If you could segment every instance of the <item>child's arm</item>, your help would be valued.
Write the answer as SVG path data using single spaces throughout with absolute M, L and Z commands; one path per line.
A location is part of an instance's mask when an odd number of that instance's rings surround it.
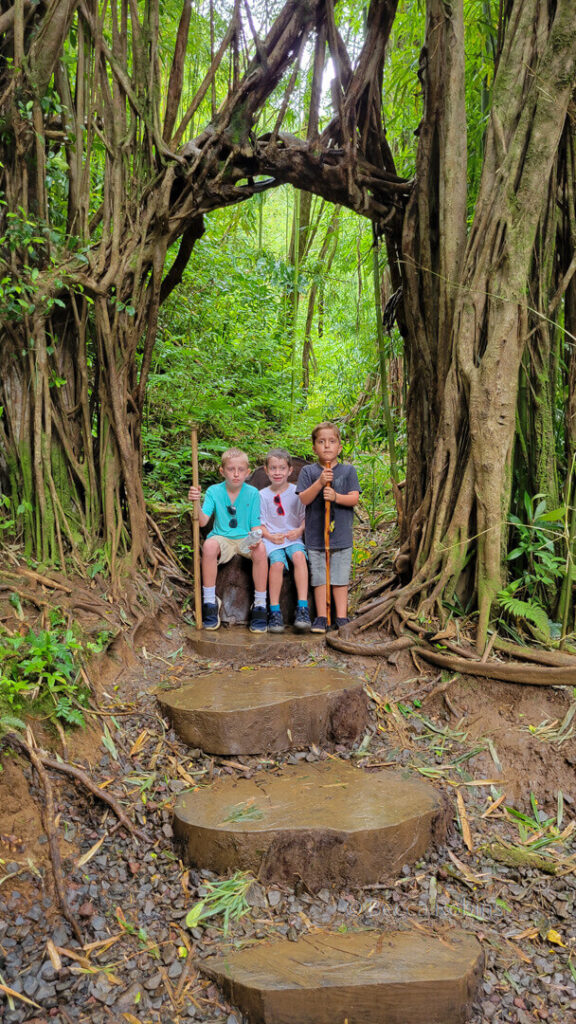
M 344 494 L 337 492 L 331 487 L 328 486 L 324 488 L 324 498 L 334 503 L 335 505 L 345 507 L 354 507 L 359 501 L 359 491 L 351 491 Z
M 280 533 L 274 533 L 267 527 L 263 524 L 261 524 L 262 533 L 264 538 L 269 541 L 275 544 L 281 544 L 285 539 L 288 534 Z
M 305 530 L 305 526 L 304 521 L 301 525 L 295 528 L 288 530 L 285 535 L 286 539 L 292 542 L 295 542 L 302 539 Z
M 329 485 L 333 479 L 333 472 L 332 468 L 324 468 L 318 478 L 307 488 L 303 491 L 299 492 L 300 501 L 305 505 L 311 504 L 319 494 L 321 490 Z
M 201 488 L 197 487 L 191 486 L 188 493 L 188 497 L 189 501 L 201 501 Z M 199 521 L 200 527 L 206 526 L 210 519 L 210 516 L 205 514 L 200 507 L 199 514 Z

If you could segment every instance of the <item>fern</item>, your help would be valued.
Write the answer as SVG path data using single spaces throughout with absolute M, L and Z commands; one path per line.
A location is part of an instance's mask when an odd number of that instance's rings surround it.
M 548 640 L 550 637 L 550 628 L 548 616 L 542 607 L 532 602 L 522 600 L 514 596 L 509 589 L 501 591 L 498 595 L 498 600 L 502 609 L 512 616 L 517 619 L 523 619 L 535 625 L 544 635 Z
M 19 718 L 13 715 L 7 714 L 0 716 L 0 735 L 2 735 L 6 732 L 13 730 L 24 730 L 26 727 L 25 723 Z

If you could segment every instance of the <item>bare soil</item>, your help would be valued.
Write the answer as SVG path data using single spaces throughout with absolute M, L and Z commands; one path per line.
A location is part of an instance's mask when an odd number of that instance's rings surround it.
M 102 629 L 102 621 L 117 634 L 107 650 L 87 667 L 95 698 L 89 729 L 50 737 L 32 722 L 39 739 L 64 758 L 89 769 L 99 786 L 114 794 L 145 836 L 143 843 L 119 828 L 112 811 L 57 773 L 50 772 L 57 802 L 54 828 L 61 852 L 69 904 L 85 939 L 79 948 L 57 905 L 45 832 L 42 789 L 27 759 L 2 743 L 0 791 L 0 982 L 32 1001 L 0 995 L 0 1014 L 6 1023 L 139 1021 L 143 1024 L 182 1024 L 190 1020 L 240 1022 L 213 984 L 196 969 L 198 959 L 271 936 L 295 938 L 318 928 L 340 930 L 368 927 L 427 929 L 442 934 L 456 925 L 474 932 L 483 942 L 486 959 L 485 977 L 469 1019 L 474 1024 L 492 1020 L 520 1024 L 541 1020 L 565 1024 L 576 1020 L 575 831 L 574 734 L 562 740 L 561 724 L 574 702 L 573 690 L 523 686 L 458 677 L 445 682 L 404 655 L 393 666 L 377 659 L 339 655 L 327 648 L 313 661 L 325 667 L 345 668 L 363 678 L 371 698 L 370 724 L 360 744 L 339 754 L 368 769 L 391 765 L 432 780 L 451 801 L 453 824 L 446 842 L 428 852 L 414 867 L 405 866 L 397 880 L 379 886 L 314 892 L 255 881 L 250 893 L 250 912 L 225 931 L 218 917 L 189 931 L 183 924 L 187 912 L 217 877 L 182 864 L 173 842 L 172 807 L 178 791 L 223 776 L 247 777 L 263 767 L 263 759 L 211 757 L 182 745 L 162 718 L 152 692 L 159 684 L 170 688 L 206 672 L 239 669 L 239 665 L 208 661 L 191 653 L 175 603 L 159 590 L 143 607 L 141 588 L 122 606 L 82 589 L 64 596 L 72 612 L 80 597 L 94 605 L 84 612 L 87 628 Z M 276 764 L 323 760 L 327 752 L 315 747 L 272 758 Z M 532 795 L 538 802 L 542 846 L 535 826 L 522 829 L 506 806 L 533 817 Z M 536 846 L 544 864 L 514 862 L 515 852 L 533 852 Z M 9 628 L 19 628 L 6 607 L 3 617 Z M 512 862 L 499 859 L 512 849 Z M 306 653 L 289 663 L 305 663 Z

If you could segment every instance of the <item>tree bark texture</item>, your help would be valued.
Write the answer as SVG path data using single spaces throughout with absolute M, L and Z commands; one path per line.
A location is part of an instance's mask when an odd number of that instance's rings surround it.
M 475 589 L 479 608 L 478 636 L 481 645 L 485 639 L 492 605 L 501 584 L 502 543 L 508 515 L 519 371 L 528 336 L 528 286 L 537 232 L 547 209 L 547 183 L 555 162 L 574 85 L 576 29 L 569 0 L 551 7 L 536 0 L 512 4 L 496 80 L 486 139 L 484 166 L 475 213 L 465 252 L 455 240 L 442 265 L 434 263 L 430 237 L 441 237 L 443 218 L 449 219 L 449 192 L 435 195 L 436 211 L 428 234 L 421 230 L 431 203 L 415 217 L 413 206 L 421 200 L 421 184 L 410 201 L 405 224 L 405 250 L 417 244 L 417 256 L 405 263 L 404 306 L 407 318 L 417 311 L 410 333 L 411 392 L 408 413 L 410 438 L 426 437 L 426 425 L 434 441 L 429 451 L 411 453 L 406 494 L 406 540 L 416 572 L 405 589 L 402 604 L 418 594 L 422 613 L 442 613 L 440 603 L 460 586 L 473 541 Z M 449 19 L 456 16 L 456 5 L 438 5 L 446 36 L 458 37 Z M 427 53 L 439 31 L 433 18 L 428 20 Z M 456 104 L 443 102 L 437 108 L 440 117 L 450 117 Z M 426 243 L 411 228 L 414 220 Z M 420 140 L 424 153 L 432 148 Z

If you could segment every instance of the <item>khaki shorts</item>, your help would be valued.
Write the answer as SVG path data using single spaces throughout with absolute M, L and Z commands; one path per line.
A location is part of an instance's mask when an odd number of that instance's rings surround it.
M 218 564 L 224 564 L 230 561 L 235 555 L 239 554 L 246 558 L 251 556 L 246 556 L 239 546 L 245 542 L 245 537 L 227 537 L 213 534 L 211 539 L 215 539 L 219 543 L 220 549 L 220 554 L 218 558 Z
M 330 551 L 330 580 L 332 586 L 347 586 L 350 580 L 352 555 L 352 547 L 344 549 L 338 549 Z M 322 550 L 308 549 L 311 583 L 313 587 L 325 585 L 326 581 L 326 552 Z

